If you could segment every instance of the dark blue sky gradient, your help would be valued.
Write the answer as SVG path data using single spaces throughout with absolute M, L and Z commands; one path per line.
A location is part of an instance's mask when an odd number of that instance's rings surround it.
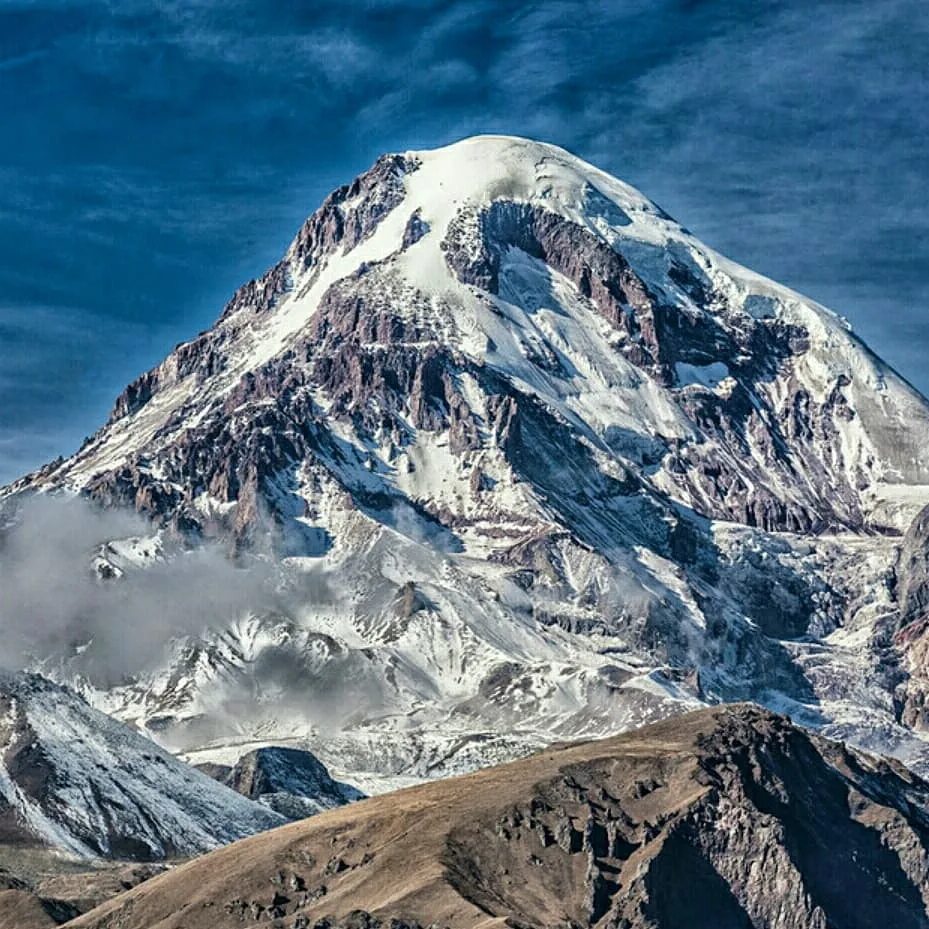
M 0 482 L 73 448 L 100 423 L 124 383 L 162 358 L 175 343 L 208 326 L 236 286 L 276 260 L 302 220 L 331 189 L 368 166 L 381 151 L 433 147 L 479 131 L 528 135 L 563 145 L 643 190 L 713 247 L 836 308 L 890 362 L 925 391 L 929 385 L 929 10 L 925 0 L 811 2 L 668 0 L 517 2 L 513 0 L 322 2 L 163 0 L 0 0 Z

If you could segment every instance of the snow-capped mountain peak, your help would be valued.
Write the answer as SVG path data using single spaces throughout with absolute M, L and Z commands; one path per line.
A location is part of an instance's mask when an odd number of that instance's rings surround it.
M 164 667 L 116 689 L 84 680 L 87 698 L 145 726 L 157 719 L 158 738 L 196 758 L 272 743 L 311 748 L 367 790 L 385 777 L 421 777 L 509 756 L 553 737 L 605 734 L 697 702 L 752 697 L 842 733 L 877 732 L 882 746 L 916 758 L 923 745 L 901 722 L 906 677 L 886 645 L 896 613 L 894 537 L 929 498 L 929 405 L 864 346 L 836 314 L 718 255 L 634 189 L 552 145 L 489 135 L 431 151 L 388 155 L 329 197 L 301 228 L 280 263 L 236 292 L 213 328 L 180 347 L 120 395 L 109 422 L 76 454 L 12 485 L 5 495 L 70 489 L 106 506 L 128 506 L 152 517 L 161 533 L 273 549 L 291 576 L 291 599 L 174 644 Z M 64 662 L 77 675 L 84 658 Z
M 638 192 L 557 147 L 510 137 L 488 136 L 469 139 L 435 151 L 386 156 L 352 184 L 335 192 L 303 227 L 281 263 L 235 295 L 215 329 L 181 347 L 122 396 L 110 424 L 77 455 L 31 484 L 92 488 L 127 459 L 152 459 L 200 427 L 220 408 L 230 413 L 276 378 L 310 375 L 317 383 L 313 403 L 356 408 L 379 400 L 364 383 L 350 396 L 325 380 L 359 377 L 338 353 L 351 343 L 352 364 L 379 365 L 378 355 L 403 354 L 411 389 L 426 356 L 455 356 L 456 392 L 470 409 L 466 391 L 488 393 L 480 378 L 500 377 L 556 414 L 599 450 L 621 460 L 660 457 L 650 483 L 701 513 L 778 529 L 821 529 L 827 526 L 905 525 L 911 508 L 898 521 L 894 505 L 908 494 L 899 488 L 929 483 L 918 437 L 928 422 L 923 400 L 854 338 L 835 314 L 714 254 Z

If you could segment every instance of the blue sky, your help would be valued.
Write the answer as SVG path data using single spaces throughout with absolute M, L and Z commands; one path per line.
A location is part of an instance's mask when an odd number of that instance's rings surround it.
M 367 167 L 381 151 L 433 147 L 479 131 L 526 135 L 561 144 L 638 187 L 711 245 L 842 312 L 879 353 L 924 391 L 929 391 L 929 106 L 929 9 L 924 0 L 814 2 L 762 0 L 555 0 L 551 2 L 384 0 L 299 3 L 267 0 L 0 0 L 0 482 L 73 448 L 101 423 L 122 385 L 212 321 L 237 285 L 268 267 L 325 193 Z

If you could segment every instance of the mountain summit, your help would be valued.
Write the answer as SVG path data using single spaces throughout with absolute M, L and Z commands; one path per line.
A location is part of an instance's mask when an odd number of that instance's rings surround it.
M 221 539 L 235 551 L 272 551 L 292 578 L 316 578 L 308 592 L 175 643 L 165 665 L 114 687 L 83 680 L 84 695 L 205 762 L 228 741 L 303 741 L 367 789 L 397 778 L 422 778 L 510 757 L 556 738 L 602 735 L 703 702 L 748 698 L 785 708 L 814 725 L 926 763 L 920 728 L 923 687 L 901 628 L 896 571 L 900 535 L 929 497 L 929 404 L 866 348 L 832 312 L 717 255 L 637 191 L 554 146 L 508 137 L 477 137 L 434 151 L 390 155 L 324 200 L 275 267 L 237 291 L 214 325 L 125 389 L 107 424 L 76 453 L 7 488 L 6 495 L 72 490 L 106 506 L 129 506 L 149 516 L 162 538 Z M 64 663 L 64 674 L 78 675 L 93 646 Z
M 598 456 L 649 476 L 647 483 L 706 516 L 774 529 L 810 531 L 892 525 L 899 486 L 929 483 L 929 465 L 920 447 L 929 419 L 925 401 L 868 351 L 834 314 L 716 255 L 637 191 L 554 146 L 508 137 L 475 137 L 436 151 L 384 156 L 367 172 L 333 193 L 302 228 L 282 261 L 237 292 L 212 330 L 177 348 L 164 363 L 127 387 L 108 423 L 77 455 L 26 483 L 81 488 L 100 500 L 127 502 L 184 527 L 212 531 L 210 515 L 231 504 L 230 528 L 242 533 L 260 517 L 259 500 L 282 516 L 281 494 L 306 499 L 294 465 L 355 492 L 386 494 L 392 500 L 436 498 L 434 483 L 447 483 L 440 501 L 480 539 L 480 476 L 508 484 L 513 460 L 495 460 L 486 441 L 495 425 L 517 446 L 508 400 L 532 404 L 553 436 L 570 433 Z M 361 461 L 339 461 L 330 427 L 332 419 L 347 424 L 371 447 Z M 416 451 L 448 432 L 448 455 L 417 462 Z M 370 460 L 371 453 L 389 468 L 383 477 Z M 308 520 L 318 532 L 326 520 Z M 274 435 L 264 445 L 254 434 Z

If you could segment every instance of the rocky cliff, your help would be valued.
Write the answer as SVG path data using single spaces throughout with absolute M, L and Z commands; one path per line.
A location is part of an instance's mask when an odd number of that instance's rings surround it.
M 260 802 L 290 820 L 296 820 L 361 799 L 365 796 L 353 786 L 334 780 L 325 765 L 310 752 L 289 748 L 272 746 L 254 750 L 243 755 L 233 766 L 206 764 L 201 768 L 205 773 L 244 796 Z

